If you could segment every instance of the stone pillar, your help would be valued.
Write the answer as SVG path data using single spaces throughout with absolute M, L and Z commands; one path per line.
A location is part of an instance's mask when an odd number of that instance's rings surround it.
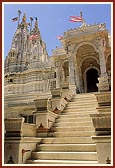
M 97 92 L 99 93 L 95 93 L 96 98 L 98 103 L 98 107 L 96 108 L 98 112 L 98 113 L 102 114 L 100 113 L 111 113 L 111 92 Z
M 80 83 L 79 69 L 78 65 L 77 64 L 76 62 L 75 64 L 75 72 L 76 86 L 76 92 L 81 92 Z
M 5 137 L 4 146 L 4 164 L 25 164 L 27 159 L 31 158 L 31 152 L 36 150 L 36 145 L 41 142 L 41 138 L 33 137 L 28 137 L 28 135 L 25 139 L 25 137 L 14 137 L 10 136 L 12 137 Z
M 111 164 L 111 140 L 111 136 L 93 136 L 92 138 L 95 142 L 96 143 L 97 155 L 98 164 Z M 110 162 L 110 163 L 108 163 L 108 159 Z
M 108 114 L 104 113 L 106 114 L 102 113 L 104 114 L 90 114 L 91 118 L 92 116 L 93 125 L 95 129 L 95 136 L 94 136 L 91 138 L 95 141 L 96 145 L 97 155 L 98 163 L 101 164 L 108 164 L 108 161 L 111 161 L 111 114 L 107 113 Z
M 69 88 L 73 90 L 74 93 L 76 93 L 75 79 L 75 74 L 74 70 L 75 68 L 74 67 L 73 58 L 71 54 L 71 53 L 68 54 L 69 60 Z
M 98 43 L 99 53 L 100 67 L 101 75 L 99 76 L 103 77 L 101 76 L 106 76 L 107 74 L 106 67 L 105 54 L 104 53 L 106 48 L 105 47 L 104 38 L 102 37 L 98 37 Z
M 47 137 L 48 135 L 48 133 L 54 122 L 57 117 L 57 114 L 56 114 L 49 110 L 49 99 L 47 98 L 43 98 L 45 99 L 37 99 L 33 100 L 35 101 L 36 108 L 34 112 L 34 114 L 36 118 L 36 123 L 37 131 L 36 129 L 37 137 Z
M 100 50 L 99 55 L 100 63 L 101 77 L 108 75 L 107 74 L 106 69 L 106 65 L 104 52 L 104 48 L 101 46 L 99 46 L 99 52 Z
M 60 88 L 60 74 L 58 68 L 56 68 L 56 88 Z
M 76 62 L 75 67 L 75 72 L 76 86 L 76 92 L 79 93 L 83 93 L 83 86 L 82 75 L 81 68 Z
M 103 43 L 103 39 L 99 37 L 98 41 L 99 39 L 99 52 L 100 66 L 101 74 L 98 80 L 99 80 L 99 84 L 97 84 L 99 92 L 100 91 L 109 91 L 108 74 L 107 76 L 106 66 L 105 57 L 104 50 L 105 52 L 105 47 Z
M 57 88 L 55 89 L 51 89 L 52 98 L 51 101 L 51 108 L 53 112 L 57 114 L 62 114 L 60 113 L 64 110 L 66 103 L 67 105 L 67 101 L 63 98 L 61 97 L 62 93 L 62 89 L 61 88 Z
M 36 111 L 35 109 L 34 114 L 36 117 L 36 125 L 37 127 L 40 126 L 41 122 L 42 124 L 44 127 L 44 128 L 48 128 L 48 121 L 46 117 L 45 118 L 43 114 L 46 114 L 48 110 L 47 108 L 48 102 L 48 98 L 44 98 L 46 99 L 37 99 L 33 100 L 35 101 Z
M 4 164 L 20 164 L 25 163 L 27 159 L 31 157 L 31 151 L 34 151 L 36 148 L 36 144 L 42 140 L 38 138 L 36 138 L 36 128 L 35 124 L 24 123 L 24 118 L 8 118 L 3 122 L 5 122 L 5 126 L 4 145 Z

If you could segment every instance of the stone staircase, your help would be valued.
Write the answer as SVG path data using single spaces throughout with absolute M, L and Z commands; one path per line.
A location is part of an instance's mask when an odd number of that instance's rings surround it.
M 97 113 L 96 108 L 98 106 L 95 95 L 92 93 L 87 93 L 85 94 L 76 94 L 73 98 L 71 102 L 69 102 L 69 103 L 63 112 L 56 121 L 51 129 L 47 138 L 43 138 L 42 143 L 37 145 L 36 150 L 37 151 L 33 151 L 31 155 L 31 159 L 27 160 L 26 164 L 64 164 L 73 164 L 71 165 L 80 164 L 97 164 L 97 158 L 96 145 L 92 140 L 91 136 L 95 135 L 94 134 L 94 129 L 93 125 L 92 120 L 90 117 L 90 113 Z

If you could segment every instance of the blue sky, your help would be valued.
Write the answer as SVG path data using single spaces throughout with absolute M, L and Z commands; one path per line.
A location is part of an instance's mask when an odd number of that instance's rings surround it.
M 4 57 L 7 55 L 10 49 L 13 37 L 17 27 L 17 22 L 11 22 L 12 18 L 18 16 L 18 10 L 22 11 L 21 17 L 22 19 L 23 14 L 26 13 L 27 21 L 28 22 L 30 21 L 30 17 L 38 17 L 39 28 L 40 30 L 43 41 L 46 42 L 46 45 L 49 56 L 52 54 L 52 50 L 56 48 L 56 46 L 61 46 L 60 42 L 57 38 L 57 36 L 62 35 L 66 31 L 71 28 L 76 28 L 80 26 L 82 22 L 77 22 L 77 23 L 68 21 L 70 20 L 69 16 L 74 15 L 74 16 L 78 16 L 80 15 L 80 11 L 82 11 L 83 15 L 84 20 L 85 19 L 86 23 L 90 25 L 90 24 L 105 23 L 108 30 L 111 31 L 111 4 L 106 4 L 106 2 L 102 4 L 100 3 L 95 4 L 93 3 L 84 3 L 78 4 L 77 2 L 74 4 L 44 4 L 46 3 L 40 4 L 37 3 L 33 4 L 23 4 L 25 3 L 17 4 L 19 3 L 15 4 L 14 3 L 10 4 L 4 4 L 3 20 L 4 26 Z

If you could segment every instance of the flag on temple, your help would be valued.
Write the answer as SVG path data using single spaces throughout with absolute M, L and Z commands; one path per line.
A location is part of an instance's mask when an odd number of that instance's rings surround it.
M 29 38 L 29 40 L 32 40 L 33 39 L 33 35 L 32 34 Z
M 37 34 L 32 37 L 35 39 L 39 36 Z
M 80 16 L 70 16 L 70 20 L 68 21 L 77 22 L 82 22 L 82 17 Z
M 63 37 L 64 36 L 57 36 L 57 37 L 60 41 Z
M 31 35 L 29 38 L 29 40 L 33 40 L 37 38 L 38 37 L 37 33 L 36 35 Z
M 18 20 L 18 17 L 14 17 L 16 18 L 12 18 L 13 23 L 14 22 Z

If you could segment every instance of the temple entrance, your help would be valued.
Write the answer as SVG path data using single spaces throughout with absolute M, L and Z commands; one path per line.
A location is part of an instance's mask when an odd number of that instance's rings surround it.
M 98 88 L 96 84 L 98 83 L 98 71 L 95 69 L 89 69 L 86 74 L 87 78 L 86 81 L 87 79 L 87 92 L 97 92 L 98 90 Z

